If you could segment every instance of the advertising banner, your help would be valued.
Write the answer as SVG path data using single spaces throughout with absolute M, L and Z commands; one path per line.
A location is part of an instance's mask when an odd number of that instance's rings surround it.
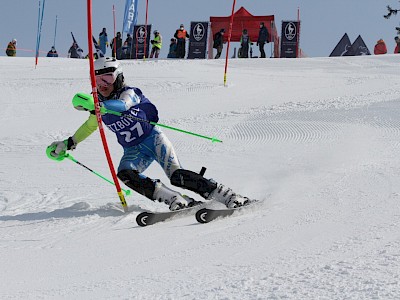
M 207 41 L 208 33 L 209 22 L 191 22 L 189 37 L 189 42 L 188 59 L 206 59 L 207 46 L 208 40 Z
M 123 26 L 123 32 L 126 33 L 132 33 L 133 31 L 133 26 L 136 25 L 138 13 L 137 6 L 138 4 L 138 0 L 126 0 L 125 7 L 124 17 Z
M 133 36 L 133 40 L 131 52 L 131 59 L 140 59 L 144 58 L 144 54 L 148 59 L 149 55 L 150 40 L 151 34 L 151 25 L 147 25 L 147 27 L 144 25 L 135 25 L 134 28 Z
M 280 57 L 283 58 L 296 58 L 299 45 L 299 36 L 300 22 L 296 21 L 282 21 L 281 47 Z

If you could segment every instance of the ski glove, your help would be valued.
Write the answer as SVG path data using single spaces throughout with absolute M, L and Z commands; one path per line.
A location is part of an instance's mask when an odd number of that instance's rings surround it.
M 89 94 L 82 93 L 78 93 L 72 98 L 72 103 L 75 109 L 83 111 L 89 111 L 92 113 L 96 112 L 95 111 L 95 106 L 93 96 Z M 106 109 L 103 107 L 103 103 L 99 103 L 100 105 L 100 110 L 101 114 L 102 114 L 106 113 Z
M 54 150 L 49 154 L 54 157 L 59 158 L 60 156 L 64 156 L 66 151 L 69 150 L 73 150 L 76 148 L 77 144 L 74 139 L 73 137 L 69 137 L 69 138 L 63 141 L 58 141 L 54 142 L 49 146 L 54 148 Z

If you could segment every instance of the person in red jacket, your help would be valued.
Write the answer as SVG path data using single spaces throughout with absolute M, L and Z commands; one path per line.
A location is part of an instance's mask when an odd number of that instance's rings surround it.
M 394 52 L 394 54 L 399 54 L 400 52 L 400 38 L 396 36 L 395 38 L 396 46 Z
M 381 40 L 378 40 L 374 48 L 374 54 L 377 55 L 386 54 L 387 52 L 387 48 L 385 43 L 383 39 L 379 39 Z
M 183 24 L 181 24 L 179 29 L 177 29 L 174 35 L 174 36 L 177 40 L 177 47 L 176 52 L 177 58 L 183 58 L 185 57 L 186 39 L 189 38 L 189 35 L 185 29 Z

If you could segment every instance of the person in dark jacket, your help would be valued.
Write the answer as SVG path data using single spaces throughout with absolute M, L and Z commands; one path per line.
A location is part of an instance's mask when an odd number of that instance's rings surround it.
M 240 47 L 239 56 L 241 58 L 248 58 L 249 56 L 249 49 L 251 44 L 250 37 L 249 37 L 247 29 L 244 29 L 242 33 L 242 35 L 240 39 L 241 49 Z
M 167 58 L 176 58 L 176 53 L 177 43 L 175 38 L 171 38 L 171 42 L 169 48 L 169 52 Z
M 52 46 L 50 51 L 47 53 L 47 57 L 58 57 L 58 54 L 54 46 Z
M 223 47 L 223 38 L 225 31 L 225 29 L 222 29 L 214 35 L 214 39 L 213 48 L 217 49 L 217 53 L 215 57 L 215 59 L 218 59 L 221 55 Z
M 106 48 L 109 46 L 107 32 L 106 33 L 106 28 L 103 28 L 99 35 L 99 41 L 98 43 L 100 47 L 101 52 L 102 50 L 103 55 L 106 55 Z
M 68 52 L 68 57 L 71 58 L 76 58 L 80 59 L 84 58 L 83 51 L 78 45 L 78 44 L 74 42 L 70 48 Z
M 260 25 L 259 35 L 258 37 L 257 44 L 259 47 L 261 58 L 265 58 L 266 56 L 264 49 L 264 47 L 265 43 L 269 43 L 270 42 L 268 30 L 265 26 L 264 22 L 261 22 Z
M 174 36 L 177 40 L 177 51 L 176 49 L 177 54 L 177 58 L 183 58 L 185 57 L 186 43 L 186 38 L 189 38 L 189 35 L 185 29 L 183 24 L 181 24 L 179 29 L 177 29 L 174 35 Z
M 111 43 L 112 56 L 118 58 L 116 59 L 120 59 L 121 53 L 122 43 L 121 32 L 117 32 L 117 34 L 114 38 Z
M 16 56 L 16 49 L 17 41 L 16 39 L 12 39 L 14 40 L 10 41 L 7 47 L 6 52 L 7 56 Z
M 131 37 L 131 33 L 130 35 L 128 32 L 127 37 L 125 41 L 126 42 L 128 47 L 132 47 L 133 38 Z

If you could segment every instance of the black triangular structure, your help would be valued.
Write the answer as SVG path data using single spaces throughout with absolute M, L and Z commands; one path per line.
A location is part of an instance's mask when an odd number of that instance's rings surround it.
M 368 48 L 363 40 L 360 35 L 359 35 L 356 40 L 355 40 L 351 46 L 351 48 L 343 55 L 346 56 L 354 56 L 367 55 L 371 55 L 371 54 Z
M 328 56 L 331 57 L 344 56 L 346 52 L 350 49 L 350 48 L 352 44 L 346 32 L 333 50 L 331 54 Z

